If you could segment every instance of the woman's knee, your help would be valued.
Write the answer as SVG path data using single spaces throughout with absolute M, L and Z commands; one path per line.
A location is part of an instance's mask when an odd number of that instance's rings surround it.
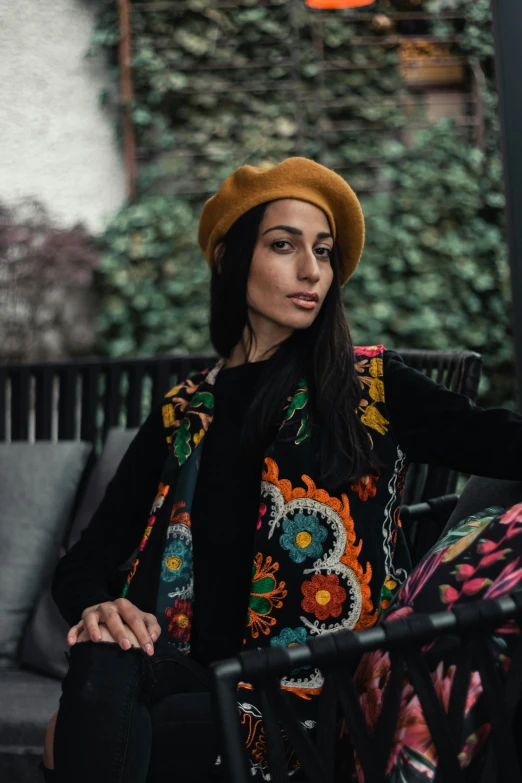
M 115 642 L 96 642 L 89 641 L 76 643 L 69 652 L 69 668 L 62 685 L 62 695 L 61 704 L 71 698 L 79 707 L 80 703 L 101 705 L 106 702 L 111 702 L 125 691 L 133 689 L 140 675 L 144 653 L 139 649 L 132 648 L 124 652 Z
M 68 672 L 62 684 L 62 694 L 56 727 L 55 752 L 55 765 L 59 780 L 76 781 L 80 783 L 91 783 L 96 779 L 98 766 L 102 769 L 101 780 L 119 780 L 126 768 L 139 770 L 132 779 L 145 780 L 150 752 L 150 718 L 142 697 L 141 677 L 149 658 L 140 648 L 123 651 L 117 643 L 86 642 L 75 644 L 70 650 Z

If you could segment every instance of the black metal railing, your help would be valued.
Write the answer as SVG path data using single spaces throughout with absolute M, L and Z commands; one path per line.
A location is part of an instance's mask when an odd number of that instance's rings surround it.
M 249 683 L 258 692 L 264 713 L 268 771 L 273 782 L 305 780 L 309 783 L 335 783 L 336 752 L 340 721 L 344 722 L 350 738 L 348 767 L 356 753 L 368 783 L 386 783 L 385 771 L 395 735 L 405 671 L 421 705 L 437 756 L 436 783 L 464 783 L 468 778 L 459 763 L 464 712 L 471 671 L 476 669 L 480 674 L 488 722 L 491 726 L 482 769 L 476 783 L 505 783 L 522 779 L 517 747 L 520 738 L 514 736 L 513 726 L 522 691 L 522 636 L 513 629 L 514 644 L 508 675 L 500 676 L 498 660 L 489 642 L 489 635 L 512 619 L 520 625 L 522 614 L 522 591 L 503 598 L 484 600 L 455 606 L 452 611 L 410 616 L 361 631 L 347 631 L 325 634 L 296 647 L 276 647 L 247 651 L 234 658 L 214 664 L 211 668 L 218 724 L 229 783 L 247 783 L 250 777 L 238 713 L 237 687 L 239 682 Z M 390 651 L 391 671 L 383 694 L 381 715 L 372 733 L 367 725 L 352 674 L 362 655 L 375 650 Z M 280 687 L 281 679 L 302 666 L 319 668 L 325 680 L 317 709 L 322 721 L 314 735 L 303 729 L 290 697 Z M 460 648 L 447 712 L 439 701 L 428 670 L 422 648 L 438 639 Z M 281 733 L 285 734 L 301 763 L 301 776 L 288 774 Z
M 17 364 L 0 366 L 0 441 L 64 440 L 79 439 L 94 443 L 99 451 L 110 427 L 118 426 L 128 428 L 139 426 L 151 410 L 175 383 L 214 363 L 217 357 L 209 354 L 126 359 L 99 358 L 32 364 Z M 428 351 L 403 349 L 398 351 L 407 364 L 454 391 L 476 400 L 482 365 L 481 355 L 473 352 Z M 409 470 L 405 489 L 404 504 L 411 504 L 454 492 L 458 474 L 444 467 L 412 465 Z
M 140 425 L 152 409 L 173 385 L 214 362 L 214 356 L 160 356 L 147 359 L 94 359 L 25 365 L 9 365 L 0 367 L 0 441 L 55 440 L 79 439 L 95 443 L 99 451 L 110 427 L 134 428 Z

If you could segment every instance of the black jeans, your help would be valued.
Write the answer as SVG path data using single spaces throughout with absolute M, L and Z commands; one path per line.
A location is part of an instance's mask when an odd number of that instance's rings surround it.
M 219 778 L 219 767 L 214 765 L 218 753 L 206 670 L 187 657 L 176 653 L 156 653 L 150 658 L 140 649 L 132 648 L 124 652 L 116 643 L 82 642 L 75 645 L 70 651 L 68 672 L 63 683 L 54 741 L 55 775 L 57 783 L 160 783 L 205 783 Z

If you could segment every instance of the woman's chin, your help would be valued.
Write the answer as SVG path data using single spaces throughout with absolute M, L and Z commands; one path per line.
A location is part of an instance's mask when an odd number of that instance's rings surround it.
M 273 323 L 276 323 L 281 334 L 286 333 L 289 335 L 295 331 L 302 330 L 307 328 L 312 325 L 315 318 L 309 315 L 308 317 L 292 318 L 291 319 L 279 320 L 272 319 Z
M 317 311 L 298 311 L 290 313 L 286 312 L 284 314 L 280 313 L 261 312 L 259 310 L 255 313 L 250 312 L 251 321 L 255 332 L 257 327 L 261 327 L 261 322 L 266 321 L 271 322 L 273 329 L 276 324 L 278 331 L 290 333 L 297 330 L 302 330 L 311 326 L 317 316 Z
M 290 319 L 288 319 L 288 327 L 294 330 L 305 329 L 309 327 L 314 321 L 316 317 L 316 312 L 304 312 L 302 313 L 297 313 Z

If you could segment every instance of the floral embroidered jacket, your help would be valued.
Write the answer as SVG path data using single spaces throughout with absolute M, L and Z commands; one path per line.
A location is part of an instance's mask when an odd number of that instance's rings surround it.
M 387 606 L 395 588 L 406 580 L 408 558 L 398 516 L 406 466 L 405 456 L 390 435 L 383 380 L 383 345 L 356 348 L 356 367 L 362 387 L 358 414 L 384 467 L 379 476 L 369 475 L 332 496 L 313 476 L 314 444 L 308 418 L 308 390 L 304 381 L 290 394 L 279 434 L 266 451 L 260 489 L 260 502 L 248 613 L 245 625 L 244 648 L 295 644 L 321 633 L 370 627 Z M 180 652 L 189 653 L 193 590 L 191 511 L 201 449 L 213 416 L 213 387 L 223 362 L 219 362 L 210 372 L 202 372 L 171 390 L 166 396 L 163 409 L 164 430 L 171 449 L 144 534 L 122 595 L 132 598 L 132 582 L 155 528 L 167 530 L 157 600 L 157 615 L 165 634 Z M 299 671 L 282 682 L 302 707 L 303 723 L 313 726 L 315 697 L 321 691 L 322 679 L 318 671 Z M 239 698 L 253 767 L 263 770 L 263 734 L 259 709 L 250 691 L 245 701 L 240 689 Z

